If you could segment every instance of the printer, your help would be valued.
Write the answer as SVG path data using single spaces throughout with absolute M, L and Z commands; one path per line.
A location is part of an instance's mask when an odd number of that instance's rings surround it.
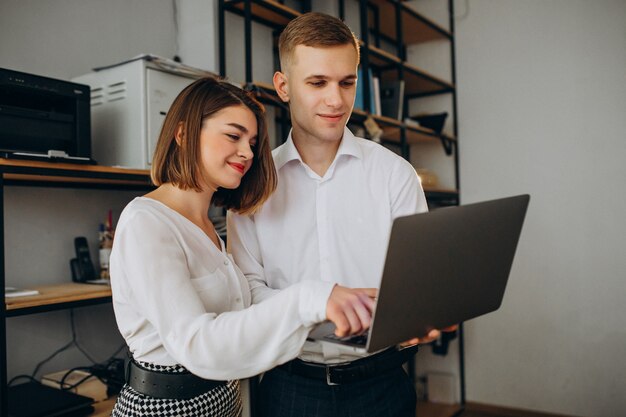
M 128 61 L 106 67 L 96 68 L 93 72 L 74 78 L 74 82 L 85 84 L 91 86 L 91 132 L 93 157 L 101 164 L 141 169 L 150 169 L 153 154 L 165 116 L 173 101 L 182 89 L 198 78 L 216 75 L 207 71 L 186 66 L 167 59 L 152 55 L 141 55 Z
M 42 160 L 59 159 L 69 162 L 91 163 L 90 119 L 89 86 L 85 85 L 4 68 L 0 68 L 0 156 L 7 158 L 36 159 Z

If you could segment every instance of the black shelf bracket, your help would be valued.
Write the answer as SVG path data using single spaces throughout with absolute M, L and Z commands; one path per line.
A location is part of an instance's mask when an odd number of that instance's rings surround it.
M 447 156 L 449 156 L 453 154 L 454 150 L 455 142 L 451 139 L 443 135 L 439 135 L 439 139 L 442 145 Z

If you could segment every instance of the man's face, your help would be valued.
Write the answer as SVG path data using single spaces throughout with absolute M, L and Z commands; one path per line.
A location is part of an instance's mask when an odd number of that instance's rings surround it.
M 354 103 L 356 91 L 357 67 L 357 53 L 353 45 L 347 44 L 342 46 L 324 47 L 310 47 L 299 44 L 295 49 L 293 55 L 285 71 L 285 90 L 290 106 L 291 119 L 293 130 L 293 137 L 298 141 L 308 141 L 315 143 L 330 141 L 339 142 L 342 137 L 344 128 L 351 114 Z

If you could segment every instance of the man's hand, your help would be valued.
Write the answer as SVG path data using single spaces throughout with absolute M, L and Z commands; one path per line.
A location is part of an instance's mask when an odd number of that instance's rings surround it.
M 418 344 L 425 344 L 430 343 L 436 340 L 441 336 L 441 332 L 452 332 L 457 330 L 458 325 L 453 325 L 440 330 L 434 329 L 430 331 L 427 335 L 421 338 L 414 338 L 404 342 L 399 345 L 402 347 L 406 347 Z
M 377 294 L 377 289 L 371 288 L 361 288 L 353 289 L 336 285 L 331 293 L 327 303 L 326 312 L 327 319 L 333 322 L 336 327 L 335 334 L 339 337 L 361 333 L 370 327 L 372 313 L 375 307 L 375 298 Z

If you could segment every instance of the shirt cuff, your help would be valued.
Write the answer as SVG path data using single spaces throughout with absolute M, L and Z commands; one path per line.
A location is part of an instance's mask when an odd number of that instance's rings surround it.
M 301 282 L 299 308 L 299 312 L 305 326 L 309 326 L 326 320 L 326 308 L 328 300 L 333 289 L 336 283 L 308 280 Z

